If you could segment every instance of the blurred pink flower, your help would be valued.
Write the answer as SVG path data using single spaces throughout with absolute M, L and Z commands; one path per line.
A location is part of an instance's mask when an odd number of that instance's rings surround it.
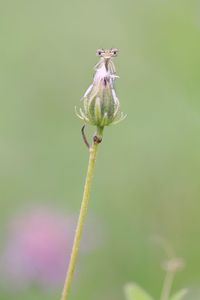
M 44 207 L 31 210 L 19 215 L 13 220 L 9 227 L 6 241 L 2 257 L 1 258 L 1 272 L 4 278 L 8 286 L 23 288 L 30 286 L 31 284 L 35 284 L 39 286 L 49 288 L 49 287 L 54 288 L 62 285 L 65 275 L 69 259 L 74 233 L 76 218 L 72 215 L 64 216 L 64 214 L 46 209 Z M 92 245 L 90 240 L 86 250 Z

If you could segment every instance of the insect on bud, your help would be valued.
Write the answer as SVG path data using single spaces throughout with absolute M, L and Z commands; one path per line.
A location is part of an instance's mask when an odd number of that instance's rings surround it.
M 102 54 L 100 62 L 96 66 L 96 71 L 93 82 L 88 89 L 82 98 L 83 102 L 83 108 L 80 108 L 80 112 L 75 114 L 81 119 L 85 122 L 102 128 L 111 124 L 115 124 L 121 121 L 126 117 L 120 110 L 120 104 L 115 92 L 114 85 L 114 81 L 118 76 L 115 75 L 115 68 L 113 63 L 110 58 L 115 55 L 112 49 L 110 50 L 104 50 L 104 55 Z

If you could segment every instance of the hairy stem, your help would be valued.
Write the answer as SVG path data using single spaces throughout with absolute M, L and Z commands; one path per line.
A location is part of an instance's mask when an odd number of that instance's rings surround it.
M 88 204 L 90 193 L 92 180 L 96 158 L 97 153 L 98 143 L 100 142 L 96 141 L 95 137 L 102 136 L 102 130 L 97 130 L 97 134 L 94 138 L 93 144 L 92 145 L 89 150 L 89 159 L 87 172 L 84 189 L 81 207 L 80 211 L 74 239 L 73 244 L 70 260 L 67 273 L 61 298 L 61 300 L 68 300 L 69 292 L 72 280 L 78 253 L 82 231 L 85 220 Z

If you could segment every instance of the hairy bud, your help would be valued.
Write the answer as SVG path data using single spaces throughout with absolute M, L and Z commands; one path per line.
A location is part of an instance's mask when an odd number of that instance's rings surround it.
M 117 77 L 114 73 L 114 65 L 112 61 L 106 61 L 103 58 L 96 67 L 96 71 L 93 82 L 88 89 L 84 95 L 82 99 L 83 103 L 83 108 L 80 108 L 79 114 L 76 112 L 79 118 L 85 122 L 98 127 L 102 127 L 107 126 L 111 124 L 115 124 L 121 121 L 126 117 L 120 110 L 120 104 L 115 92 L 114 86 L 114 82 Z

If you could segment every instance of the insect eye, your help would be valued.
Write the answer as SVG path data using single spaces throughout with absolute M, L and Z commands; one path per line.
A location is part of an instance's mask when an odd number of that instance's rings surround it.
M 104 50 L 102 49 L 98 49 L 96 52 L 97 55 L 100 56 L 104 53 Z
M 118 49 L 114 48 L 115 49 L 111 49 L 111 51 L 114 57 L 115 56 L 118 54 Z

